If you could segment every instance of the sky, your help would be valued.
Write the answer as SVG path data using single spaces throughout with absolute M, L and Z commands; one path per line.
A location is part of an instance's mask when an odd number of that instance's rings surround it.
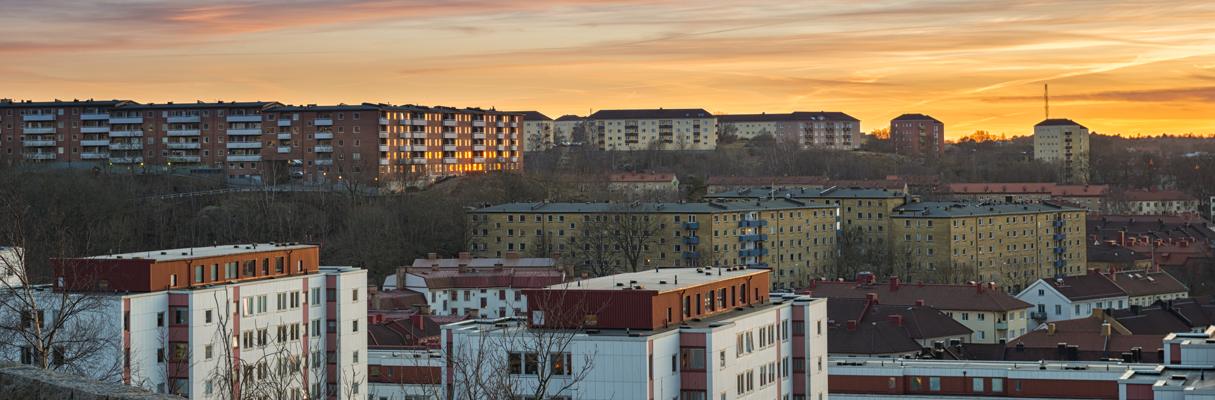
M 1009 135 L 1026 134 L 1044 117 L 1043 83 L 1051 85 L 1050 117 L 1074 119 L 1094 131 L 1109 134 L 1215 134 L 1215 2 L 1207 0 L 1133 1 L 1011 1 L 752 0 L 735 2 L 692 0 L 646 1 L 624 0 L 256 0 L 252 1 L 40 0 L 0 0 L 0 97 L 19 99 L 123 98 L 144 102 L 215 100 L 272 100 L 293 104 L 381 102 L 540 111 L 552 117 L 618 108 L 702 108 L 718 114 L 838 110 L 859 118 L 865 131 L 884 127 L 901 113 L 926 113 L 944 122 L 949 140 L 980 130 Z

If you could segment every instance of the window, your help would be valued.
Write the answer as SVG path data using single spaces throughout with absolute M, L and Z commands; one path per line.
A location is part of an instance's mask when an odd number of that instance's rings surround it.
M 358 332 L 359 330 L 359 321 L 356 319 L 352 321 L 352 332 Z
M 991 378 L 991 391 L 996 393 L 1003 392 L 1003 378 Z
M 204 346 L 204 355 L 205 359 L 209 360 L 212 359 L 213 355 L 213 345 L 207 344 L 209 345 Z
M 156 315 L 156 321 L 157 327 L 163 327 L 164 325 L 164 320 L 165 316 L 163 312 L 158 312 Z
M 680 351 L 680 370 L 701 370 L 705 369 L 705 349 L 701 348 L 682 348 Z
M 984 392 L 985 388 L 984 379 L 982 378 L 972 378 L 972 392 Z
M 929 390 L 932 391 L 940 391 L 941 389 L 941 384 L 940 377 L 930 377 L 929 380 Z
M 178 325 L 183 325 L 187 323 L 188 310 L 183 307 L 174 307 L 173 312 L 173 324 Z
M 508 354 L 508 368 L 510 374 L 522 374 L 523 371 L 522 366 L 522 354 L 513 352 Z
M 204 266 L 199 265 L 201 266 L 195 266 L 194 271 L 194 281 L 195 283 L 199 283 L 203 282 L 204 274 Z
M 352 301 L 357 302 L 359 299 L 359 289 L 355 288 L 356 289 L 352 289 Z
M 561 375 L 565 376 L 572 375 L 572 355 L 569 353 L 555 353 L 550 355 L 550 370 L 552 375 Z
M 537 375 L 539 372 L 539 359 L 538 354 L 534 353 L 526 353 L 524 356 L 524 374 L 529 375 Z
M 359 363 L 359 352 L 360 351 L 356 350 L 354 352 L 353 350 L 352 357 L 353 363 Z

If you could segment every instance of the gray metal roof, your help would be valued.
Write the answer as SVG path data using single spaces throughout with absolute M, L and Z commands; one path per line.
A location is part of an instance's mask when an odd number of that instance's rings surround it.
M 112 107 L 131 102 L 128 100 L 91 100 L 80 100 L 64 101 L 60 100 L 50 101 L 16 101 L 5 99 L 0 101 L 0 108 L 23 108 L 46 107 Z
M 1040 126 L 1077 126 L 1084 129 L 1088 129 L 1086 127 L 1069 119 L 1047 119 L 1042 121 L 1035 125 L 1035 127 Z
M 491 206 L 474 210 L 474 212 L 489 213 L 649 213 L 693 213 L 736 212 L 774 210 L 817 208 L 826 209 L 835 207 L 834 205 L 812 204 L 783 198 L 774 200 L 761 200 L 753 202 L 729 202 L 721 203 L 711 202 L 689 203 L 534 203 L 510 203 Z
M 716 116 L 720 122 L 769 122 L 792 121 L 811 121 L 815 120 L 830 121 L 842 121 L 855 122 L 859 120 L 843 112 L 832 112 L 821 111 L 817 112 L 803 112 L 781 113 L 744 114 L 722 115 Z
M 891 217 L 912 218 L 934 218 L 984 216 L 1024 214 L 1033 214 L 1045 212 L 1074 211 L 1083 211 L 1083 209 L 1050 203 L 989 203 L 967 202 L 918 202 L 903 205 L 895 209 Z
M 831 187 L 824 189 L 809 187 L 765 187 L 746 188 L 732 191 L 708 194 L 704 198 L 723 199 L 766 198 L 818 199 L 823 198 L 834 198 L 838 199 L 853 198 L 896 198 L 906 195 L 902 191 L 877 188 L 857 188 Z
M 663 109 L 640 109 L 618 110 L 601 110 L 592 114 L 586 119 L 614 120 L 612 119 L 670 119 L 693 118 L 715 118 L 712 114 L 703 109 Z

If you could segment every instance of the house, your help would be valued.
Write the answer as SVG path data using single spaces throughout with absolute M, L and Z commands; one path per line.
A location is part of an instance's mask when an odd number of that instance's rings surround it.
M 1007 343 L 1003 360 L 1012 361 L 1032 361 L 1047 360 L 1070 361 L 1099 361 L 1122 358 L 1124 353 L 1130 353 L 1130 362 L 1159 362 L 1157 350 L 1164 334 L 1145 334 L 1135 333 L 1097 309 L 1088 317 L 1047 323 L 1044 329 L 1038 329 Z
M 1166 301 L 1188 297 L 1189 288 L 1167 272 L 1160 270 L 1156 271 L 1138 269 L 1113 272 L 1103 272 L 1102 274 L 1111 280 L 1127 294 L 1129 306 L 1147 306 L 1160 301 Z
M 812 297 L 828 298 L 833 301 L 839 299 L 863 299 L 872 294 L 883 304 L 894 306 L 926 306 L 940 311 L 975 333 L 968 342 L 979 343 L 1000 343 L 1024 334 L 1031 328 L 1028 317 L 1034 306 L 1015 297 L 992 284 L 910 284 L 900 282 L 899 277 L 892 277 L 885 283 L 874 283 L 871 274 L 863 275 L 856 282 L 834 281 L 816 281 L 807 289 Z
M 1119 309 L 1127 307 L 1129 300 L 1127 293 L 1115 283 L 1096 270 L 1089 270 L 1086 275 L 1066 276 L 1050 279 L 1040 279 L 1032 283 L 1015 297 L 1036 306 L 1031 318 L 1040 323 L 1083 318 L 1091 315 L 1094 309 Z
M 1197 214 L 1199 209 L 1199 200 L 1193 196 L 1177 190 L 1130 190 L 1114 194 L 1108 202 L 1108 212 L 1115 213 L 1137 215 L 1164 215 Z
M 441 392 L 441 371 L 445 359 L 441 351 L 441 325 L 463 321 L 463 316 L 438 316 L 420 313 L 411 313 L 393 318 L 388 318 L 383 314 L 372 312 L 368 314 L 367 345 L 367 380 L 370 399 L 426 399 L 438 397 Z
M 952 346 L 970 341 L 972 334 L 971 330 L 939 311 L 930 307 L 918 305 L 882 305 L 874 295 L 864 299 L 830 299 L 827 306 L 828 322 L 828 353 L 834 356 L 878 356 L 899 358 L 907 356 L 918 356 L 926 349 L 944 352 L 946 343 Z
M 399 268 L 398 273 L 386 278 L 386 291 L 390 285 L 393 290 L 408 290 L 422 294 L 435 315 L 457 316 L 462 315 L 484 318 L 499 318 L 520 315 L 527 306 L 527 301 L 522 292 L 523 289 L 539 288 L 565 281 L 565 273 L 552 258 L 521 258 L 515 253 L 508 253 L 505 258 L 472 258 L 469 253 L 461 253 L 455 259 L 440 259 L 432 252 L 427 258 L 415 260 L 412 266 Z
M 679 186 L 680 182 L 674 173 L 616 173 L 608 175 L 607 181 L 609 190 L 616 193 L 621 194 L 628 198 L 635 199 L 643 198 L 648 199 L 677 197 L 680 191 Z
M 1087 262 L 1088 268 L 1106 271 L 1111 270 L 1136 269 L 1152 269 L 1151 256 L 1117 244 L 1098 241 L 1090 241 L 1087 246 L 1088 257 Z

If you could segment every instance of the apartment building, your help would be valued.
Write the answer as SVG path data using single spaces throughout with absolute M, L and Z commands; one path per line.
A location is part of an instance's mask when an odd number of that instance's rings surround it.
M 561 145 L 568 145 L 573 144 L 575 136 L 575 132 L 584 128 L 585 124 L 586 118 L 575 115 L 563 115 L 555 120 L 553 125 L 554 137 L 554 143 Z
M 501 258 L 472 258 L 470 253 L 460 253 L 457 259 L 441 259 L 433 257 L 415 260 L 412 266 L 402 267 L 389 279 L 397 281 L 396 289 L 416 292 L 423 295 L 431 313 L 442 316 L 467 316 L 475 318 L 499 318 L 521 316 L 527 308 L 527 300 L 523 295 L 524 290 L 545 287 L 565 281 L 566 274 L 553 258 L 523 258 L 512 252 Z
M 1078 205 L 1090 211 L 1096 212 L 1104 209 L 1110 190 L 1109 185 L 1066 185 L 1051 183 L 1026 182 L 1022 183 L 950 183 L 945 190 L 949 199 L 984 202 L 1036 202 L 1052 200 L 1062 201 Z
M 903 114 L 891 120 L 889 135 L 894 144 L 895 154 L 921 159 L 935 159 L 943 156 L 945 143 L 944 136 L 944 126 L 942 122 L 928 115 L 920 114 Z
M 110 121 L 110 150 L 112 157 L 109 161 L 112 165 L 145 168 L 151 167 L 174 171 L 226 173 L 230 178 L 248 178 L 262 175 L 262 111 L 281 104 L 270 102 L 195 102 L 197 103 L 126 104 L 113 110 Z
M 724 265 L 739 265 L 773 271 L 773 284 L 782 288 L 804 287 L 814 277 L 823 275 L 834 251 L 838 210 L 836 205 L 810 204 L 799 200 L 783 199 L 720 203 L 511 203 L 475 209 L 468 212 L 473 232 L 470 251 L 476 256 L 497 257 L 510 252 L 552 254 L 579 268 L 608 266 L 615 270 Z M 629 260 L 628 254 L 637 255 L 637 259 Z
M 1084 184 L 1088 183 L 1089 167 L 1089 129 L 1069 119 L 1047 119 L 1035 125 L 1033 138 L 1035 159 L 1060 165 L 1060 177 L 1064 183 L 1073 184 Z
M 1114 214 L 1133 215 L 1173 215 L 1198 214 L 1200 201 L 1195 197 L 1177 190 L 1128 190 L 1113 193 L 1107 201 L 1107 211 Z
M 1039 279 L 1016 296 L 1025 301 L 1036 305 L 1036 312 L 1033 316 L 1039 322 L 1049 322 L 1089 317 L 1097 310 L 1119 310 L 1133 307 L 1145 307 L 1160 301 L 1167 301 L 1187 298 L 1189 289 L 1183 284 L 1166 272 L 1145 270 L 1105 271 L 1090 269 L 1086 274 L 1052 279 Z
M 712 150 L 716 148 L 717 140 L 717 118 L 703 109 L 642 109 L 640 110 L 601 110 L 585 118 L 589 128 L 589 139 L 600 150 L 628 151 L 647 150 Z
M 1029 204 L 938 202 L 912 202 L 896 208 L 891 216 L 897 254 L 902 255 L 903 270 L 930 281 L 953 283 L 971 281 L 992 282 L 1018 292 L 1039 278 L 1084 274 L 1086 266 L 1086 248 L 1083 235 L 1085 231 L 1085 210 L 1048 203 Z
M 537 111 L 517 111 L 513 113 L 522 115 L 522 121 L 524 142 L 527 144 L 526 151 L 541 151 L 549 149 L 558 144 L 555 134 L 555 121 L 551 118 Z
M 675 268 L 643 271 L 583 280 L 528 291 L 529 304 L 527 320 L 469 321 L 443 326 L 444 352 L 450 356 L 442 374 L 449 399 L 472 398 L 474 386 L 488 390 L 479 397 L 495 397 L 496 385 L 472 385 L 472 381 L 506 383 L 508 393 L 533 395 L 543 382 L 552 382 L 541 395 L 547 398 L 610 399 L 825 399 L 827 395 L 826 334 L 826 301 L 789 294 L 768 294 L 770 271 L 737 267 L 729 268 Z M 470 372 L 463 359 L 475 357 L 479 368 Z M 536 343 L 554 343 L 547 347 Z
M 441 398 L 442 393 L 441 378 L 442 367 L 446 358 L 440 350 L 441 324 L 460 322 L 463 318 L 443 317 L 421 314 L 415 314 L 400 318 L 393 318 L 372 312 L 368 317 L 370 321 L 368 332 L 368 400 L 432 400 Z
M 834 227 L 843 234 L 855 236 L 859 242 L 876 245 L 887 245 L 892 242 L 891 216 L 896 208 L 914 199 L 905 189 L 884 189 L 832 186 L 827 188 L 803 187 L 753 187 L 705 195 L 705 199 L 725 202 L 750 201 L 757 199 L 775 199 L 788 198 L 816 205 L 833 205 L 839 208 L 839 216 Z
M 1033 305 L 1017 298 L 998 287 L 989 283 L 957 284 L 904 283 L 897 277 L 890 277 L 886 283 L 876 283 L 873 274 L 866 274 L 853 281 L 814 281 L 807 289 L 812 297 L 831 299 L 868 299 L 887 306 L 926 306 L 938 310 L 974 333 L 966 339 L 967 343 L 1002 343 L 1025 334 L 1036 325 L 1029 323 L 1030 313 L 1033 309 Z
M 718 115 L 718 134 L 729 134 L 748 140 L 763 135 L 769 135 L 785 143 L 799 143 L 802 148 L 813 149 L 854 150 L 860 148 L 862 133 L 859 126 L 859 120 L 845 113 L 819 111 L 821 112 L 796 112 L 781 114 L 754 114 Z
M 522 145 L 524 138 L 520 135 L 521 115 L 488 110 L 440 107 L 404 106 L 365 103 L 360 105 L 318 106 L 314 105 L 277 107 L 268 111 L 266 120 L 275 122 L 274 139 L 275 159 L 293 175 L 311 181 L 355 181 L 363 184 L 402 185 L 422 180 L 432 180 L 439 177 L 491 171 L 513 171 L 522 169 Z
M 110 144 L 109 136 L 110 114 L 112 110 L 130 102 L 122 100 L 84 100 L 35 102 L 0 99 L 0 162 L 9 165 L 21 163 L 103 163 L 109 158 Z
M 197 399 L 255 397 L 257 393 L 272 393 L 280 398 L 365 398 L 366 366 L 366 271 L 352 267 L 319 267 L 317 246 L 290 244 L 248 244 L 112 254 L 85 258 L 53 260 L 55 288 L 38 288 L 53 302 L 64 291 L 72 298 L 87 296 L 100 304 L 74 316 L 73 329 L 99 329 L 91 340 L 111 341 L 82 361 L 91 367 L 87 372 L 99 378 L 114 368 L 123 383 Z M 55 346 L 72 359 L 74 334 L 64 331 Z M 24 347 L 12 360 L 31 362 Z
M 5 288 L 14 288 L 24 286 L 22 279 L 25 275 L 24 261 L 25 255 L 24 249 L 19 247 L 0 246 L 0 289 Z

